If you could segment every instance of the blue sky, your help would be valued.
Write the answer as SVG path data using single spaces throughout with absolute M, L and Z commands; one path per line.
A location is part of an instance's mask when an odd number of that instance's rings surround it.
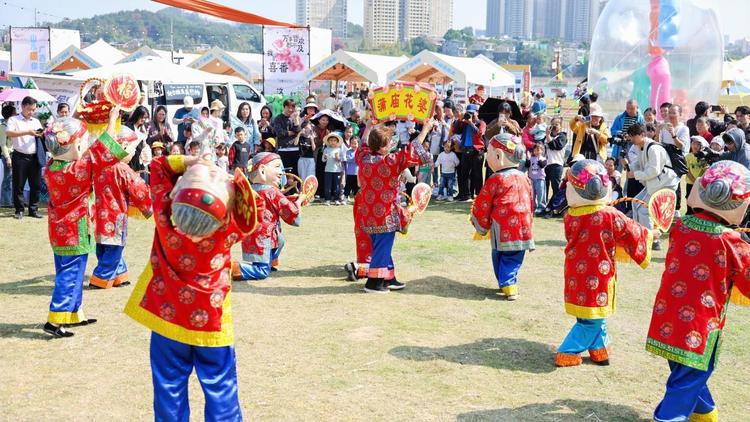
M 110 0 L 106 1 L 74 0 L 53 1 L 47 0 L 11 0 L 1 2 L 0 24 L 4 27 L 8 25 L 23 26 L 33 25 L 34 19 L 34 8 L 38 9 L 40 21 L 56 21 L 63 17 L 74 18 L 86 17 L 115 11 L 135 9 L 160 10 L 164 5 L 146 0 Z M 700 0 L 700 5 L 715 7 L 725 32 L 732 40 L 741 37 L 750 37 L 750 29 L 746 24 L 748 8 L 748 0 Z M 295 0 L 212 0 L 216 2 L 265 16 L 273 19 L 292 22 L 294 18 Z M 482 30 L 485 25 L 486 0 L 454 0 L 454 27 L 461 28 L 469 25 Z M 363 19 L 363 0 L 349 0 L 348 20 L 361 24 Z

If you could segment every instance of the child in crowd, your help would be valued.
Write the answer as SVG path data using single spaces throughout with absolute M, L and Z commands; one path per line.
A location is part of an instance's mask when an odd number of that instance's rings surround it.
M 570 208 L 564 218 L 565 237 L 568 243 L 565 249 L 564 278 L 564 299 L 566 312 L 576 318 L 576 322 L 558 349 L 554 359 L 557 367 L 579 366 L 583 362 L 580 353 L 588 351 L 592 362 L 598 365 L 609 365 L 608 339 L 606 321 L 615 311 L 617 279 L 615 258 L 630 258 L 644 269 L 650 264 L 653 233 L 612 207 L 607 206 L 610 200 L 612 182 L 601 164 L 594 160 L 581 160 L 573 165 L 567 173 L 566 198 Z
M 359 138 L 353 136 L 350 140 L 346 153 L 345 170 L 345 179 L 344 196 L 349 200 L 353 201 L 355 195 L 359 192 L 358 179 L 358 167 L 356 162 L 354 159 L 356 152 L 359 147 Z
M 528 174 L 533 186 L 535 207 L 534 212 L 535 216 L 539 216 L 545 212 L 546 202 L 546 188 L 545 184 L 546 176 L 544 169 L 546 165 L 546 158 L 542 155 L 544 151 L 544 144 L 535 142 L 533 146 L 532 153 L 528 160 L 526 162 L 526 166 L 528 170 Z
M 185 124 L 183 131 L 184 136 L 185 140 L 183 142 L 183 149 L 185 145 L 189 145 L 193 140 L 193 136 L 192 125 L 190 124 Z
M 163 156 L 165 148 L 163 143 L 159 141 L 156 141 L 152 143 L 151 147 L 152 153 L 152 157 L 155 158 Z
M 437 200 L 453 201 L 454 192 L 454 186 L 456 175 L 456 169 L 460 163 L 460 161 L 453 150 L 453 141 L 449 141 L 444 144 L 444 150 L 439 154 L 435 163 L 435 167 L 440 167 L 440 187 L 439 187 Z
M 614 157 L 608 157 L 605 161 L 604 165 L 607 175 L 612 183 L 612 188 L 611 201 L 614 201 L 623 197 L 624 197 L 624 192 L 621 183 L 621 173 L 616 168 L 616 161 Z M 614 207 L 625 214 L 628 210 L 627 206 L 628 202 L 624 202 L 616 205 Z M 631 181 L 627 182 L 631 184 Z
M 518 167 L 527 155 L 521 138 L 514 139 L 509 133 L 501 133 L 490 140 L 486 160 L 493 173 L 487 180 L 473 204 L 471 210 L 471 221 L 478 234 L 482 236 L 489 235 L 491 239 L 491 255 L 494 271 L 501 293 L 509 301 L 516 301 L 518 293 L 518 273 L 523 262 L 526 252 L 535 249 L 532 230 L 534 201 L 531 183 L 528 177 Z
M 714 137 L 711 141 L 709 146 L 711 150 L 715 152 L 722 153 L 725 151 L 725 145 L 723 139 L 720 137 Z
M 426 163 L 418 166 L 417 179 L 417 183 L 422 183 L 431 184 L 432 163 Z M 423 144 L 423 149 L 430 151 L 430 142 L 426 140 Z
M 188 155 L 195 157 L 199 156 L 201 152 L 201 142 L 197 141 L 193 141 L 188 144 Z
M 234 171 L 235 168 L 239 168 L 243 171 L 247 170 L 249 160 L 253 154 L 254 146 L 247 142 L 247 133 L 244 127 L 238 126 L 234 132 L 236 141 L 232 145 L 228 153 L 228 167 L 230 171 Z
M 276 149 L 276 142 L 275 138 L 271 137 L 268 138 L 264 139 L 263 139 L 261 143 L 260 150 L 259 152 L 264 152 L 275 153 Z
M 729 299 L 738 304 L 747 305 L 750 294 L 750 247 L 731 226 L 740 224 L 750 202 L 750 171 L 739 163 L 728 161 L 719 161 L 709 167 L 695 183 L 687 203 L 696 213 L 679 219 L 670 233 L 669 246 L 660 286 L 655 298 L 650 326 L 646 343 L 646 350 L 668 360 L 670 371 L 663 399 L 655 409 L 653 419 L 658 422 L 677 421 L 715 422 L 719 420 L 716 405 L 707 384 L 713 372 L 724 338 L 722 334 L 725 325 Z M 728 368 L 737 371 L 740 367 Z
M 174 142 L 176 143 L 173 143 L 169 150 L 169 155 L 183 155 L 184 153 L 184 149 L 182 144 L 178 142 Z
M 215 150 L 215 154 L 216 158 L 215 163 L 218 167 L 225 171 L 229 172 L 229 168 L 230 162 L 227 156 L 227 148 L 226 144 L 222 143 L 216 146 Z M 242 167 L 243 171 L 246 171 L 247 167 Z
M 396 279 L 392 251 L 396 231 L 404 231 L 410 220 L 410 214 L 397 204 L 397 179 L 402 172 L 409 167 L 431 161 L 431 155 L 422 146 L 435 121 L 429 119 L 423 126 L 419 136 L 403 148 L 392 153 L 388 153 L 393 132 L 386 127 L 376 128 L 369 131 L 367 144 L 360 147 L 354 156 L 359 168 L 360 190 L 355 208 L 355 223 L 360 222 L 362 231 L 370 236 L 372 252 L 367 281 L 364 288 L 365 292 L 386 293 L 390 290 L 404 289 L 405 285 Z
M 325 205 L 343 205 L 344 203 L 340 201 L 341 193 L 341 176 L 343 168 L 343 163 L 346 157 L 346 150 L 343 146 L 343 139 L 340 132 L 330 132 L 324 139 L 325 148 L 324 146 L 322 159 L 325 164 L 324 196 L 325 200 Z
M 691 136 L 691 150 L 685 157 L 688 170 L 686 177 L 685 195 L 686 201 L 689 196 L 694 184 L 699 177 L 702 176 L 708 166 L 705 160 L 698 157 L 698 153 L 703 150 L 709 148 L 709 145 L 706 139 L 702 136 Z M 693 209 L 688 205 L 687 212 L 688 215 L 693 214 Z
M 710 132 L 710 128 L 708 120 L 706 117 L 701 117 L 696 120 L 696 130 L 699 136 L 703 137 L 709 144 L 715 136 Z

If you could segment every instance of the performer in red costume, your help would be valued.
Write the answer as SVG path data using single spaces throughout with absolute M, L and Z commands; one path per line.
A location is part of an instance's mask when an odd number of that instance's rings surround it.
M 125 314 L 152 330 L 150 355 L 154 389 L 154 411 L 156 421 L 187 421 L 190 416 L 188 401 L 188 380 L 194 366 L 205 395 L 204 420 L 238 421 L 242 419 L 238 396 L 230 294 L 231 287 L 230 272 L 231 247 L 255 228 L 256 211 L 252 191 L 246 186 L 250 196 L 240 196 L 243 174 L 235 172 L 235 182 L 219 167 L 199 157 L 173 156 L 155 158 L 151 165 L 151 184 L 156 227 L 149 263 L 142 274 L 125 308 Z
M 143 179 L 131 169 L 128 164 L 121 162 L 114 166 L 106 169 L 94 179 L 95 207 L 95 235 L 97 264 L 90 279 L 89 287 L 102 289 L 125 286 L 130 284 L 125 260 L 123 255 L 127 236 L 128 212 L 129 205 L 137 208 L 144 217 L 149 218 L 152 213 L 152 202 L 149 188 Z M 118 136 L 118 142 L 127 143 L 128 139 Z
M 610 200 L 613 183 L 602 164 L 593 160 L 582 160 L 575 163 L 568 171 L 566 193 L 569 208 L 564 220 L 566 241 L 564 275 L 564 296 L 566 312 L 576 318 L 576 322 L 558 349 L 555 359 L 556 365 L 560 367 L 581 365 L 582 359 L 579 354 L 587 350 L 594 364 L 609 365 L 608 339 L 606 319 L 614 313 L 617 282 L 615 258 L 631 259 L 645 269 L 650 263 L 653 233 L 629 218 L 613 207 L 607 205 Z
M 431 155 L 423 148 L 422 143 L 431 129 L 434 122 L 429 119 L 424 125 L 419 135 L 402 149 L 392 153 L 388 152 L 391 144 L 392 130 L 384 127 L 375 128 L 369 131 L 366 144 L 357 150 L 355 157 L 359 170 L 360 189 L 355 199 L 355 223 L 359 219 L 362 231 L 369 235 L 372 245 L 372 252 L 367 281 L 364 288 L 366 292 L 386 293 L 390 290 L 404 289 L 405 285 L 396 279 L 394 263 L 391 255 L 396 231 L 405 231 L 412 215 L 398 203 L 399 176 L 406 168 L 431 162 Z
M 116 122 L 119 118 L 119 108 L 115 107 L 111 112 L 107 129 L 91 147 L 84 151 L 88 136 L 86 124 L 73 118 L 59 119 L 49 126 L 45 133 L 45 143 L 52 157 L 45 172 L 45 178 L 50 194 L 48 209 L 49 237 L 55 260 L 55 284 L 49 310 L 48 320 L 44 327 L 44 331 L 56 337 L 69 337 L 74 334 L 63 327 L 95 323 L 97 319 L 87 319 L 81 309 L 83 282 L 88 255 L 93 246 L 89 228 L 91 221 L 89 198 L 92 191 L 92 179 L 128 156 L 128 152 L 114 140 Z
M 306 198 L 304 194 L 300 194 L 295 201 L 288 199 L 279 188 L 283 169 L 283 165 L 280 156 L 274 153 L 263 152 L 257 154 L 253 157 L 250 175 L 253 190 L 258 194 L 259 199 L 262 203 L 263 212 L 260 219 L 260 228 L 242 240 L 242 262 L 233 262 L 232 269 L 232 277 L 236 280 L 261 280 L 268 277 L 284 246 L 284 238 L 279 224 L 280 220 L 292 226 L 299 226 L 301 207 Z
M 525 150 L 522 143 L 506 133 L 495 136 L 491 139 L 487 156 L 487 163 L 494 173 L 485 182 L 471 209 L 471 220 L 476 231 L 483 236 L 491 234 L 493 268 L 502 294 L 510 301 L 516 300 L 518 295 L 517 276 L 524 259 L 526 251 L 535 249 L 532 230 L 534 203 L 530 179 L 516 168 L 525 157 Z
M 671 372 L 666 384 L 666 393 L 654 413 L 654 421 L 682 421 L 701 422 L 718 421 L 717 409 L 707 385 L 717 360 L 731 292 L 732 300 L 746 305 L 750 290 L 750 247 L 731 226 L 741 223 L 750 202 L 750 171 L 739 163 L 728 161 L 721 161 L 712 165 L 696 182 L 686 202 L 696 213 L 683 217 L 672 230 L 660 287 L 656 297 L 646 347 L 649 352 L 667 359 Z

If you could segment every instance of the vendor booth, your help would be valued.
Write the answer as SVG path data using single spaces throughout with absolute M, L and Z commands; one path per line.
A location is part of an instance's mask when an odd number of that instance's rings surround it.
M 332 54 L 309 68 L 305 75 L 307 80 L 328 81 L 342 81 L 362 83 L 368 83 L 381 86 L 386 84 L 388 71 L 403 64 L 409 59 L 405 56 L 393 57 L 349 52 L 344 50 L 337 50 Z

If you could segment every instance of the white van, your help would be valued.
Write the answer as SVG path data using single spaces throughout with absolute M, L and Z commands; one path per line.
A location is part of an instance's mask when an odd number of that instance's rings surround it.
M 246 102 L 250 105 L 252 112 L 252 118 L 256 121 L 260 119 L 260 110 L 266 104 L 266 100 L 254 86 L 236 77 L 237 81 L 225 82 L 209 82 L 189 84 L 182 83 L 178 84 L 170 83 L 163 83 L 160 88 L 158 83 L 154 83 L 155 87 L 148 92 L 149 102 L 153 109 L 158 105 L 165 105 L 167 109 L 168 119 L 171 120 L 177 110 L 183 107 L 184 96 L 189 96 L 193 98 L 195 108 L 199 110 L 205 107 L 210 107 L 211 102 L 218 99 L 225 105 L 226 109 L 222 118 L 225 122 L 229 121 L 229 114 L 236 115 L 240 104 Z

